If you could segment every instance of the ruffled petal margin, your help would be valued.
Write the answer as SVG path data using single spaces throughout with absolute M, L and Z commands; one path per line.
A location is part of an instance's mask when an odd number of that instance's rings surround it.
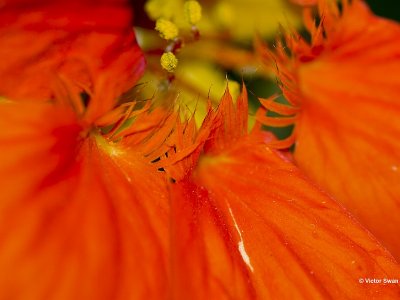
M 294 155 L 296 163 L 312 179 L 342 203 L 387 247 L 396 258 L 400 258 L 400 184 L 400 144 L 397 137 L 400 136 L 400 124 L 398 120 L 400 113 L 400 78 L 398 74 L 400 67 L 400 27 L 398 23 L 375 16 L 361 0 L 350 1 L 342 0 L 342 13 L 335 5 L 328 6 L 335 1 L 320 1 L 321 18 L 322 23 L 316 28 L 307 10 L 306 19 L 312 38 L 311 44 L 307 44 L 301 37 L 288 34 L 286 40 L 291 52 L 291 57 L 286 56 L 281 46 L 272 56 L 282 85 L 284 96 L 301 108 L 295 124 L 295 148 Z
M 242 132 L 241 102 L 234 106 L 230 97 L 225 95 L 215 116 L 217 127 L 212 131 L 194 172 L 170 187 L 172 230 L 172 286 L 176 299 L 338 299 L 395 298 L 400 295 L 399 284 L 385 285 L 363 285 L 359 281 L 373 278 L 399 278 L 399 267 L 387 251 L 335 201 L 307 180 L 301 172 L 279 152 L 271 149 L 265 144 L 266 136 L 258 131 L 248 135 Z
M 227 92 L 217 112 L 211 111 L 200 131 L 195 134 L 192 121 L 169 128 L 175 114 L 167 113 L 161 126 L 145 138 L 141 134 L 147 130 L 138 130 L 139 137 L 120 144 L 109 143 L 95 130 L 87 130 L 70 110 L 49 104 L 2 103 L 0 111 L 0 127 L 12 129 L 0 131 L 0 149 L 5 159 L 0 159 L 0 175 L 2 191 L 0 241 L 0 298 L 29 299 L 172 299 L 318 299 L 322 298 L 381 299 L 399 297 L 399 285 L 360 284 L 359 279 L 390 279 L 399 277 L 399 267 L 387 251 L 329 197 L 307 181 L 304 175 L 279 152 L 270 149 L 265 143 L 272 138 L 256 130 L 249 136 L 244 128 L 247 112 L 247 99 L 245 91 L 235 106 Z M 159 160 L 165 162 L 166 168 L 161 171 L 156 162 L 150 162 L 148 145 L 155 149 L 170 149 L 165 153 L 175 154 Z M 160 119 L 157 115 L 153 124 L 151 117 L 139 125 L 159 125 Z M 172 180 L 167 176 L 178 175 Z

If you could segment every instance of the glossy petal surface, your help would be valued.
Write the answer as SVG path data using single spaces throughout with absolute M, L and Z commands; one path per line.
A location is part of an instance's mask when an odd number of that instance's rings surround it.
M 164 180 L 156 170 L 143 160 L 140 154 L 100 142 L 90 134 L 86 136 L 72 113 L 49 105 L 1 104 L 0 124 L 3 128 L 8 127 L 10 131 L 2 130 L 0 134 L 0 148 L 3 156 L 0 162 L 1 193 L 0 264 L 2 271 L 0 275 L 0 299 L 162 299 L 167 293 L 167 272 L 169 208 Z
M 241 123 L 241 110 L 232 105 L 230 97 L 225 96 L 215 117 L 216 126 L 206 143 L 205 150 L 193 175 L 185 178 L 171 187 L 172 205 L 172 280 L 176 299 L 359 299 L 374 298 L 393 299 L 400 296 L 399 285 L 363 285 L 359 283 L 359 278 L 398 278 L 400 269 L 388 252 L 339 205 L 307 180 L 305 176 L 279 152 L 269 149 L 265 144 L 265 135 L 256 132 L 249 136 L 245 133 L 240 133 Z

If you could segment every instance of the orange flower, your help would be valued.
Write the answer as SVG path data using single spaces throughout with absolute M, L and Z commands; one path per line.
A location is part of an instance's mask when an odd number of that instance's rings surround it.
M 373 291 L 358 284 L 356 278 L 370 272 L 379 272 L 365 255 L 376 247 L 364 230 L 350 218 L 344 210 L 307 180 L 301 172 L 281 155 L 264 144 L 272 138 L 256 129 L 251 135 L 247 135 L 247 99 L 245 89 L 235 108 L 229 94 L 225 94 L 218 110 L 213 119 L 211 133 L 205 144 L 196 169 L 170 188 L 171 196 L 172 237 L 173 291 L 176 299 L 254 299 L 284 299 L 341 298 L 359 299 L 372 297 Z M 384 287 L 378 294 L 383 297 L 395 297 L 398 291 L 391 292 Z M 367 270 L 370 266 L 376 271 Z
M 305 20 L 312 38 L 311 44 L 307 42 L 297 34 L 288 34 L 285 40 L 291 52 L 289 56 L 285 53 L 282 43 L 278 45 L 277 50 L 272 56 L 277 66 L 277 72 L 282 84 L 283 93 L 291 104 L 298 109 L 298 113 L 289 119 L 295 122 L 294 135 L 289 139 L 284 147 L 296 141 L 294 155 L 297 164 L 314 180 L 344 204 L 375 235 L 379 238 L 396 257 L 400 258 L 400 215 L 399 211 L 400 199 L 400 144 L 397 139 L 400 134 L 400 124 L 397 120 L 400 113 L 400 78 L 398 74 L 400 67 L 400 24 L 373 15 L 362 1 L 344 1 L 342 13 L 333 2 L 320 1 L 321 24 L 316 27 L 309 10 L 305 10 L 306 16 Z M 266 108 L 278 111 L 271 106 L 272 101 L 264 101 Z M 260 49 L 268 61 L 271 56 L 265 49 Z M 282 114 L 291 115 L 293 111 L 286 112 L 281 110 Z
M 17 100 L 47 100 L 54 96 L 52 93 L 55 77 L 64 76 L 71 78 L 83 89 L 88 87 L 100 71 L 109 70 L 119 79 L 108 83 L 115 85 L 117 89 L 122 91 L 131 87 L 143 70 L 144 66 L 143 57 L 137 46 L 132 28 L 132 15 L 129 5 L 125 0 L 115 1 L 105 0 L 97 1 L 95 6 L 91 0 L 77 1 L 55 0 L 57 1 L 6 0 L 0 11 L 0 55 L 3 59 L 0 68 L 0 95 Z
M 34 80 L 26 70 L 37 70 L 54 85 L 15 85 L 10 91 L 18 100 L 30 90 L 36 101 L 0 101 L 0 188 L 1 192 L 0 213 L 0 299 L 206 299 L 243 299 L 344 298 L 359 299 L 400 297 L 399 285 L 362 285 L 359 279 L 398 279 L 400 269 L 389 253 L 341 207 L 316 187 L 280 152 L 268 146 L 273 137 L 261 131 L 259 125 L 248 135 L 247 120 L 247 96 L 245 88 L 234 106 L 230 93 L 226 92 L 218 109 L 210 110 L 199 131 L 195 126 L 194 117 L 182 120 L 179 112 L 152 107 L 151 101 L 118 102 L 122 92 L 132 79 L 128 73 L 142 68 L 141 54 L 134 43 L 129 47 L 110 51 L 116 60 L 109 65 L 97 64 L 104 59 L 103 52 L 82 59 L 90 75 L 86 83 L 69 63 L 70 56 L 66 55 L 54 64 L 53 57 L 39 55 L 50 68 L 38 68 L 35 63 L 23 63 L 19 71 L 29 80 Z M 127 53 L 134 53 L 128 60 L 129 72 L 125 74 L 121 59 Z M 44 51 L 58 53 L 58 43 Z M 91 98 L 88 102 L 79 95 L 82 90 Z M 43 96 L 37 86 L 42 86 L 46 92 Z M 88 50 L 94 46 L 88 39 Z
M 0 111 L 0 126 L 11 130 L 0 130 L 0 174 L 2 190 L 0 240 L 0 298 L 27 299 L 158 299 L 169 296 L 173 299 L 269 298 L 280 299 L 329 297 L 362 299 L 374 297 L 397 297 L 400 292 L 397 285 L 361 285 L 358 278 L 397 278 L 400 273 L 398 266 L 387 252 L 335 202 L 307 181 L 301 173 L 278 152 L 270 149 L 264 144 L 272 138 L 256 129 L 251 135 L 247 134 L 247 99 L 245 91 L 235 108 L 227 92 L 218 110 L 210 112 L 201 129 L 196 133 L 193 119 L 187 123 L 181 123 L 174 113 L 129 109 L 119 117 L 136 116 L 132 127 L 101 134 L 102 126 L 86 123 L 63 104 L 27 103 L 2 103 Z M 111 119 L 115 111 L 98 120 Z M 88 109 L 97 103 L 92 101 Z

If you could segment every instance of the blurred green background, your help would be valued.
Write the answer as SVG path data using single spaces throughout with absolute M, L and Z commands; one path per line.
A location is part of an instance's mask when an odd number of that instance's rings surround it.
M 400 21 L 400 1 L 398 0 L 367 0 L 366 2 L 368 3 L 371 8 L 376 14 L 381 16 L 399 21 Z

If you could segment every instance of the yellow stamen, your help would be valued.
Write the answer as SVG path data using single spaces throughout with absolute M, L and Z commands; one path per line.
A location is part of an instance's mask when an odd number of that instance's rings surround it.
M 145 6 L 145 10 L 151 19 L 154 20 L 161 17 L 163 13 L 162 8 L 162 6 L 160 6 L 160 1 L 156 0 L 150 0 L 146 2 Z
M 192 25 L 193 25 L 197 24 L 200 20 L 202 16 L 202 10 L 201 6 L 198 2 L 193 0 L 188 0 L 190 1 L 186 1 L 184 5 L 184 11 L 186 20 Z
M 160 61 L 162 68 L 169 72 L 174 72 L 177 66 L 178 62 L 178 60 L 175 55 L 171 52 L 165 52 L 161 57 Z
M 176 19 L 175 18 L 180 9 L 182 5 L 182 0 L 148 0 L 145 4 L 145 10 L 147 14 L 151 20 L 156 20 L 160 18 L 172 19 Z
M 168 20 L 162 18 L 157 20 L 155 29 L 158 31 L 161 37 L 167 40 L 171 40 L 177 37 L 178 35 L 178 29 L 176 25 L 172 22 Z

